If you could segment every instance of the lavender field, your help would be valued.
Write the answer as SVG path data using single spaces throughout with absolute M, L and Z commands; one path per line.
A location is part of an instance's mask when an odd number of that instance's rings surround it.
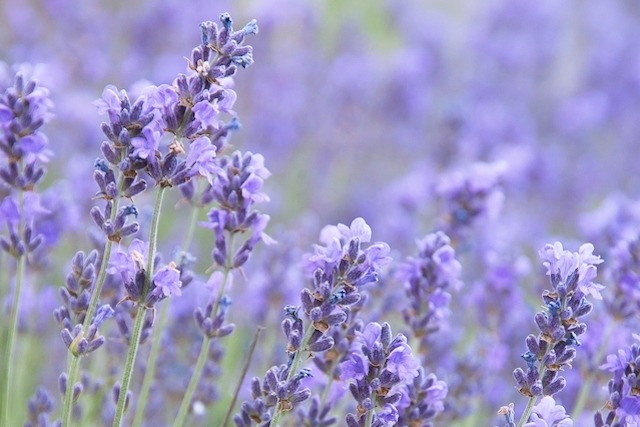
M 157 0 L 125 1 L 9 0 L 0 4 L 0 427 L 96 426 L 379 427 L 639 427 L 640 419 L 640 4 L 630 0 L 489 0 L 251 1 Z

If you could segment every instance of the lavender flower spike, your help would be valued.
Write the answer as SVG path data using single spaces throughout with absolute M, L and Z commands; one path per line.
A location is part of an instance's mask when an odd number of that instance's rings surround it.
M 540 331 L 537 336 L 530 335 L 525 339 L 527 351 L 521 355 L 527 364 L 527 369 L 517 368 L 513 373 L 521 394 L 529 397 L 529 403 L 517 426 L 522 427 L 529 418 L 534 403 L 539 396 L 553 396 L 565 387 L 567 381 L 557 373 L 566 368 L 570 368 L 576 353 L 575 347 L 580 345 L 579 338 L 586 330 L 586 325 L 579 320 L 591 311 L 593 305 L 587 301 L 587 295 L 591 295 L 595 298 L 601 298 L 599 292 L 603 287 L 591 281 L 596 277 L 596 266 L 602 262 L 601 258 L 593 254 L 593 244 L 583 244 L 576 253 L 564 250 L 561 243 L 557 242 L 545 246 L 539 253 L 551 282 L 552 290 L 546 290 L 541 294 L 546 308 L 535 315 L 535 321 Z
M 618 350 L 617 354 L 607 355 L 606 363 L 602 365 L 600 369 L 610 371 L 613 376 L 608 385 L 610 397 L 604 407 L 610 411 L 605 418 L 598 410 L 594 418 L 596 427 L 620 427 L 630 425 L 639 425 L 640 421 L 640 397 L 637 392 L 640 387 L 640 345 L 637 341 L 631 346 Z M 640 342 L 640 335 L 632 334 L 635 340 Z

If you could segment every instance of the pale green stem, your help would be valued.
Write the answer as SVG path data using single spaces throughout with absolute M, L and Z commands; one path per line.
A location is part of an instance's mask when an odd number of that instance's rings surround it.
M 373 418 L 374 410 L 372 409 L 367 412 L 367 413 L 364 425 L 364 427 L 371 427 L 373 420 Z
M 120 392 L 113 423 L 113 427 L 120 427 L 124 414 L 127 394 L 129 387 L 137 353 L 140 345 L 140 336 L 143 328 L 147 307 L 143 304 L 150 289 L 153 273 L 153 264 L 156 252 L 156 248 L 160 216 L 165 187 L 160 187 L 157 194 L 154 209 L 149 236 L 148 256 L 146 274 L 143 290 L 140 299 L 140 303 L 137 308 L 135 321 L 131 333 L 129 344 L 129 349 L 121 383 Z
M 327 383 L 325 386 L 321 396 L 320 403 L 320 408 L 322 408 L 328 396 L 331 387 L 333 382 L 333 375 L 334 363 L 336 362 L 332 362 L 329 364 L 328 373 L 329 373 Z
M 587 399 L 591 392 L 591 386 L 594 379 L 594 375 L 588 375 L 582 385 L 574 407 L 572 411 L 572 415 L 574 418 L 578 418 L 584 409 Z M 600 363 L 606 352 L 608 347 L 612 332 L 617 325 L 617 321 L 608 322 L 607 328 L 604 333 L 602 343 L 597 352 L 594 359 L 596 363 Z
M 178 413 L 172 427 L 181 427 L 184 425 L 192 399 L 208 358 L 209 348 L 212 340 L 209 336 L 204 336 L 200 352 L 192 375 L 188 386 L 183 397 Z M 231 256 L 233 249 L 232 235 L 229 244 L 227 258 L 227 264 L 224 268 L 224 275 L 220 289 L 212 311 L 212 316 L 216 316 L 222 296 L 223 296 L 229 275 L 232 268 L 231 263 Z
M 138 427 L 142 424 L 151 386 L 155 377 L 156 365 L 160 349 L 162 333 L 167 320 L 170 304 L 170 300 L 163 303 L 157 318 L 157 323 L 154 329 L 150 352 L 138 401 L 135 416 L 131 427 Z M 181 250 L 186 250 L 190 247 L 193 237 L 198 214 L 200 209 L 194 206 L 191 213 L 191 217 L 188 228 L 181 246 Z
M 110 257 L 113 242 L 107 238 L 105 245 L 98 275 L 92 293 L 90 302 L 86 312 L 83 324 L 83 331 L 88 330 L 96 310 L 103 286 L 107 276 L 107 267 Z M 79 358 L 70 352 L 70 358 L 67 369 L 67 385 L 65 393 L 63 405 L 62 422 L 63 427 L 70 427 L 72 414 L 73 400 L 73 388 L 77 378 L 80 366 L 80 362 Z M 115 198 L 112 202 L 111 221 L 113 222 L 117 214 L 119 199 Z M 119 187 L 120 187 L 124 178 L 120 176 Z
M 232 400 L 229 405 L 222 424 L 222 427 L 226 427 L 233 411 L 235 405 L 241 388 L 249 368 L 252 357 L 255 351 L 255 348 L 257 344 L 260 333 L 265 329 L 259 326 L 257 329 L 249 349 L 243 368 L 242 372 L 236 386 Z
M 155 377 L 156 364 L 160 352 L 162 333 L 167 320 L 170 303 L 170 299 L 164 302 L 157 318 L 157 322 L 154 327 L 152 343 L 147 363 L 143 381 L 137 402 L 135 415 L 132 425 L 132 427 L 140 427 L 144 419 L 144 414 L 151 386 Z
M 12 394 L 12 381 L 13 379 L 11 373 L 13 364 L 15 337 L 17 331 L 19 304 L 21 289 L 23 283 L 26 264 L 26 255 L 21 255 L 18 260 L 16 276 L 16 284 L 9 322 L 9 329 L 6 344 L 6 350 L 4 358 L 5 365 L 2 370 L 5 376 L 2 404 L 3 406 L 0 410 L 2 419 L 0 425 L 6 426 L 13 425 L 9 421 L 9 416 L 11 405 L 10 398 Z
M 137 306 L 136 317 L 132 330 L 130 338 L 130 344 L 128 353 L 121 382 L 120 391 L 112 427 L 120 427 L 123 419 L 125 409 L 127 393 L 131 379 L 132 374 L 139 345 L 140 337 L 146 313 L 146 307 L 141 304 Z

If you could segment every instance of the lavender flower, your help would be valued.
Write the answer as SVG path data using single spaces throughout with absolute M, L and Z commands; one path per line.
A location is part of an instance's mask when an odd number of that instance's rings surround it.
M 61 426 L 61 422 L 56 422 L 50 423 L 48 414 L 53 410 L 53 400 L 49 393 L 43 388 L 39 387 L 33 396 L 28 400 L 28 421 L 24 422 L 24 427 L 57 427 Z
M 605 417 L 600 411 L 595 413 L 595 427 L 611 427 L 634 426 L 640 424 L 640 398 L 636 391 L 640 385 L 638 378 L 640 374 L 640 346 L 637 342 L 629 347 L 619 349 L 617 354 L 608 355 L 606 363 L 602 365 L 601 369 L 611 372 L 613 377 L 608 383 L 609 399 L 604 407 L 609 411 Z M 636 341 L 640 341 L 640 336 L 635 334 L 633 336 Z
M 446 214 L 444 224 L 444 229 L 448 234 L 463 237 L 468 231 L 469 227 L 482 218 L 494 219 L 502 208 L 504 195 L 500 187 L 502 177 L 506 169 L 506 165 L 500 161 L 493 163 L 474 163 L 465 172 L 453 171 L 444 176 L 436 186 L 435 191 L 437 195 L 445 204 Z
M 530 417 L 531 422 L 524 424 L 524 427 L 573 427 L 573 422 L 565 412 L 565 408 L 561 405 L 557 405 L 553 397 L 550 396 L 546 396 L 541 399 L 539 403 L 533 407 L 531 418 Z
M 391 339 L 391 330 L 389 324 L 368 323 L 362 332 L 358 333 L 350 359 L 341 363 L 343 380 L 356 380 L 349 383 L 349 388 L 358 405 L 356 414 L 347 414 L 346 421 L 348 426 L 353 427 L 368 425 L 383 427 L 395 425 L 399 418 L 397 405 L 403 395 L 403 386 L 413 383 L 414 378 L 419 375 L 418 369 L 419 363 L 413 356 L 404 336 L 399 333 L 395 338 Z M 371 420 L 371 424 L 365 424 L 367 419 Z
M 428 335 L 438 331 L 441 322 L 448 314 L 448 307 L 452 296 L 448 293 L 449 289 L 459 290 L 461 284 L 460 277 L 461 264 L 455 257 L 455 251 L 451 246 L 449 237 L 442 232 L 436 232 L 428 235 L 417 242 L 419 250 L 417 259 L 409 257 L 398 273 L 398 277 L 405 285 L 405 292 L 411 305 L 403 310 L 403 317 L 406 323 L 410 325 L 413 335 L 419 339 L 421 350 L 426 350 L 428 346 L 427 341 Z
M 438 380 L 434 374 L 426 374 L 424 368 L 420 367 L 418 370 L 418 375 L 411 381 L 405 384 L 401 399 L 397 405 L 399 412 L 399 418 L 398 425 L 405 425 L 419 427 L 432 427 L 434 419 L 445 410 L 444 402 L 448 393 L 448 388 L 446 383 L 442 380 Z
M 587 243 L 582 245 L 577 253 L 564 250 L 560 242 L 548 244 L 538 252 L 551 280 L 552 289 L 544 291 L 542 295 L 546 308 L 535 315 L 535 321 L 540 331 L 537 336 L 529 335 L 526 339 L 527 350 L 522 356 L 528 367 L 526 372 L 521 368 L 515 369 L 513 373 L 521 394 L 535 399 L 539 396 L 553 396 L 565 387 L 567 381 L 557 373 L 566 367 L 570 367 L 576 353 L 575 347 L 580 345 L 579 338 L 586 330 L 586 325 L 578 320 L 592 310 L 592 305 L 585 296 L 590 295 L 601 299 L 599 292 L 603 287 L 591 281 L 596 277 L 596 266 L 602 262 L 601 258 L 593 254 L 593 245 Z M 522 418 L 527 421 L 529 414 L 525 413 Z

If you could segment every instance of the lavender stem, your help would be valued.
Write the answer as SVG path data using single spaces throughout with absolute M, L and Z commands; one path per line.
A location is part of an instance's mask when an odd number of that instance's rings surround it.
M 22 254 L 18 259 L 16 278 L 16 284 L 10 317 L 8 335 L 6 343 L 6 350 L 4 358 L 5 365 L 2 370 L 4 377 L 4 385 L 2 402 L 0 408 L 0 425 L 6 426 L 10 425 L 9 420 L 10 396 L 14 393 L 9 393 L 12 389 L 12 383 L 11 368 L 13 363 L 15 335 L 17 330 L 18 316 L 18 312 L 21 290 L 24 279 L 24 273 L 26 266 L 26 254 Z M 18 201 L 20 210 L 22 211 L 24 197 L 24 193 L 21 189 L 18 193 Z M 24 225 L 21 217 L 18 227 L 18 235 L 22 235 L 22 230 Z
M 136 313 L 136 317 L 130 337 L 130 344 L 126 362 L 121 383 L 121 387 L 113 423 L 113 427 L 120 427 L 125 409 L 126 400 L 135 361 L 140 342 L 140 338 L 147 308 L 143 304 L 139 304 Z M 147 267 L 147 271 L 141 301 L 144 301 L 151 286 L 152 277 L 153 263 L 155 257 L 160 215 L 163 197 L 166 189 L 167 188 L 160 186 L 156 198 L 149 237 L 149 243 Z
M 243 368 L 242 372 L 239 379 L 232 399 L 229 405 L 222 424 L 222 427 L 226 427 L 233 411 L 235 405 L 241 388 L 247 373 L 260 335 L 264 328 L 260 326 L 256 327 L 256 332 L 250 346 Z
M 89 327 L 98 304 L 98 300 L 100 296 L 107 274 L 106 270 L 110 257 L 113 242 L 107 238 L 105 245 L 103 254 L 97 279 L 91 295 L 91 299 L 84 319 L 83 328 L 86 331 Z M 71 353 L 69 364 L 67 368 L 68 375 L 67 384 L 63 405 L 62 425 L 66 427 L 71 427 L 71 420 L 73 401 L 73 388 L 77 378 L 80 364 L 80 358 Z M 113 199 L 113 206 L 110 220 L 114 222 L 118 210 L 119 198 Z M 123 174 L 119 177 L 118 188 L 121 188 L 124 178 Z
M 208 357 L 209 348 L 212 340 L 209 336 L 204 336 L 200 352 L 192 375 L 188 386 L 186 390 L 177 415 L 173 425 L 175 427 L 180 427 L 184 425 L 189 407 Z M 213 316 L 217 315 L 220 306 L 220 302 L 224 293 L 230 273 L 233 268 L 232 263 L 233 259 L 232 255 L 234 250 L 233 243 L 234 234 L 231 234 L 229 241 L 228 254 L 226 257 L 228 264 L 224 266 L 222 283 L 212 310 Z

